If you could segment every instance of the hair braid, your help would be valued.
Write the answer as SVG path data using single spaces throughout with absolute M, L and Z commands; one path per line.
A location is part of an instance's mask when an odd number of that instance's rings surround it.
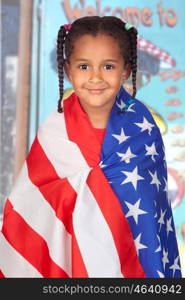
M 137 91 L 136 81 L 137 79 L 137 30 L 133 27 L 128 31 L 130 35 L 131 47 L 131 52 L 130 63 L 132 74 L 132 79 L 133 91 L 133 95 L 132 93 L 133 98 L 135 98 Z
M 58 69 L 59 87 L 59 92 L 60 96 L 58 102 L 58 112 L 61 113 L 63 112 L 62 103 L 63 94 L 64 90 L 64 73 L 63 69 L 64 65 L 64 46 L 66 34 L 66 30 L 64 26 L 61 26 L 58 33 L 57 42 L 57 55 Z

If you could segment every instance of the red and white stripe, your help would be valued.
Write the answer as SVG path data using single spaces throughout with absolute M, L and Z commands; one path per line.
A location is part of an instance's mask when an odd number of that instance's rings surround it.
M 31 263 L 30 263 L 21 255 L 15 249 L 6 239 L 4 235 L 0 232 L 0 254 L 1 270 L 2 268 L 3 272 L 1 275 L 3 278 L 6 274 L 6 277 L 34 277 L 43 277 L 32 265 Z
M 64 115 L 54 112 L 40 129 L 9 199 L 6 203 L 1 237 L 0 252 L 0 270 L 5 277 L 146 277 L 138 259 L 133 238 L 127 221 L 122 211 L 118 200 L 98 164 L 94 167 L 90 166 L 84 154 L 84 149 L 68 138 L 76 126 L 71 121 L 66 129 Z

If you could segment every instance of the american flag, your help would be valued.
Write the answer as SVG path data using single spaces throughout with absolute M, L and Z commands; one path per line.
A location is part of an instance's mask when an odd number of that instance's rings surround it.
M 111 112 L 102 146 L 97 139 L 91 124 L 86 114 L 81 107 L 75 92 L 64 101 L 64 113 L 60 114 L 54 111 L 40 128 L 15 185 L 5 205 L 4 217 L 2 231 L 0 235 L 0 265 L 1 275 L 5 277 L 129 277 L 181 277 L 179 257 L 171 207 L 167 197 L 167 173 L 163 143 L 160 131 L 147 108 L 141 101 L 132 99 L 130 95 L 121 87 Z

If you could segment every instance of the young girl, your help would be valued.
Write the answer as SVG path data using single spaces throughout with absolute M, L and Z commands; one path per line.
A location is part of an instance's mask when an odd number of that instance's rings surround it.
M 71 24 L 61 26 L 58 34 L 57 51 L 60 98 L 57 111 L 53 112 L 40 128 L 17 181 L 5 207 L 0 248 L 0 263 L 2 276 L 9 277 L 173 277 L 181 277 L 179 257 L 171 207 L 167 197 L 167 174 L 163 142 L 160 132 L 150 112 L 142 102 L 136 99 L 137 43 L 137 30 L 132 26 L 123 22 L 118 18 L 109 16 L 88 16 L 76 20 Z M 63 84 L 64 70 L 75 91 L 63 101 Z M 132 96 L 124 90 L 123 85 L 130 75 L 132 76 L 133 90 Z

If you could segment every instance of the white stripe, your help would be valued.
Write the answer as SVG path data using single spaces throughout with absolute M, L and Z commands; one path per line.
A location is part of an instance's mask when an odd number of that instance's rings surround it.
M 15 278 L 19 277 L 26 278 L 33 277 L 37 277 L 41 278 L 42 276 L 39 272 L 14 249 L 7 241 L 3 234 L 0 231 L 0 269 L 6 278 L 11 278 L 15 277 Z
M 56 112 L 56 113 L 51 114 L 47 121 L 40 128 L 38 132 L 38 139 L 46 155 L 49 159 L 54 167 L 58 175 L 63 178 L 73 175 L 78 172 L 85 168 L 88 168 L 86 161 L 80 151 L 80 150 L 76 144 L 68 139 L 64 118 L 64 114 L 60 114 Z
M 81 178 L 77 177 L 70 178 L 69 181 L 78 194 L 75 207 L 73 214 L 73 222 L 75 234 L 89 277 L 123 277 L 121 270 L 120 261 L 110 229 L 104 218 L 104 217 L 94 197 L 86 183 L 88 173 L 83 173 Z
M 39 191 L 37 187 L 30 182 L 28 175 L 26 162 L 23 167 L 19 176 L 18 181 L 10 195 L 9 199 L 14 207 L 14 208 L 22 217 L 47 243 L 49 249 L 50 255 L 54 262 L 59 266 L 71 277 L 71 236 L 66 230 L 62 222 L 56 217 L 55 212 Z
M 64 113 L 58 113 L 55 109 L 41 125 L 40 124 L 39 131 L 42 131 L 43 129 L 47 131 L 49 135 L 53 135 L 53 134 L 64 139 L 68 139 L 68 136 L 65 123 L 64 120 Z

